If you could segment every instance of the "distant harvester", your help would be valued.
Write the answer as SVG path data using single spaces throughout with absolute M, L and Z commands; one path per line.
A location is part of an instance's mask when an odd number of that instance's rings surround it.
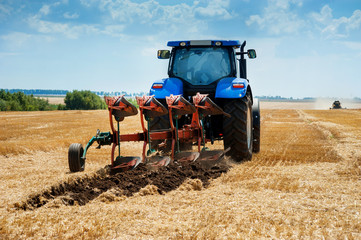
M 337 101 L 334 101 L 331 108 L 329 109 L 342 109 L 340 101 L 336 100 Z

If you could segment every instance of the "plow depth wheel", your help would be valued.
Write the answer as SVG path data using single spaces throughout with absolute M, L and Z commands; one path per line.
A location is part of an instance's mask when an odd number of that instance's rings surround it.
M 231 100 L 230 102 L 225 104 L 224 109 L 225 112 L 232 116 L 229 118 L 225 116 L 223 120 L 224 144 L 224 149 L 231 148 L 227 155 L 229 155 L 236 161 L 248 160 L 252 158 L 253 140 L 253 136 L 252 132 L 253 127 L 252 114 L 252 108 L 251 103 L 248 97 L 243 97 L 245 98 Z
M 69 168 L 71 172 L 76 172 L 83 171 L 85 167 L 85 160 L 81 158 L 83 154 L 84 150 L 81 144 L 77 143 L 74 143 L 70 145 L 68 153 L 68 158 Z

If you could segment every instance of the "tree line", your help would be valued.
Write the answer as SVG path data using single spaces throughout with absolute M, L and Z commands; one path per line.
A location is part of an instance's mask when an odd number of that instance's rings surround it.
M 66 106 L 66 109 L 75 110 L 75 109 L 86 110 L 105 109 L 106 105 L 104 101 L 98 96 L 94 93 L 90 91 L 80 91 L 74 90 L 73 92 L 69 92 L 67 93 L 64 101 Z
M 21 92 L 11 93 L 1 89 L 0 92 L 0 111 L 39 111 L 54 110 L 58 108 L 56 105 L 51 105 L 47 100 L 39 98 L 36 98 L 32 95 L 25 95 L 25 94 Z
M 71 91 L 65 90 L 42 89 L 3 89 L 6 91 L 12 93 L 18 92 L 22 92 L 27 95 L 31 95 L 32 94 L 35 96 L 39 95 L 40 96 L 65 96 L 68 92 L 72 92 Z M 90 92 L 94 93 L 99 96 L 119 96 L 124 95 L 128 97 L 140 96 L 148 94 L 146 92 L 130 93 L 129 93 L 125 91 L 114 91 L 110 92 L 104 91 L 92 91 Z
M 48 100 L 40 98 L 34 97 L 33 94 L 27 95 L 22 92 L 17 92 L 11 93 L 2 89 L 0 91 L 0 111 L 37 111 L 60 110 L 84 110 L 105 109 L 106 105 L 104 101 L 98 96 L 90 91 L 79 91 L 75 90 L 72 92 L 67 92 L 64 101 L 65 105 L 61 104 L 57 105 L 49 104 Z

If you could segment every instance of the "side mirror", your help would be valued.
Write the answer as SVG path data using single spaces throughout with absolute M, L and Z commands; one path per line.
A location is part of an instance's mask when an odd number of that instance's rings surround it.
M 247 54 L 250 59 L 252 59 L 256 58 L 256 51 L 253 49 L 249 49 L 248 51 L 247 49 Z
M 158 59 L 169 59 L 170 57 L 170 51 L 168 50 L 158 50 L 158 51 L 157 55 Z

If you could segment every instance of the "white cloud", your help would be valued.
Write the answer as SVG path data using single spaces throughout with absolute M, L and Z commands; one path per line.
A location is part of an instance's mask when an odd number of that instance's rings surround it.
M 360 28 L 361 22 L 361 10 L 356 10 L 352 13 L 354 14 L 348 19 L 348 26 L 347 24 L 346 29 L 350 31 L 351 30 L 355 30 Z
M 322 37 L 333 39 L 342 38 L 346 38 L 350 36 L 350 34 L 360 32 L 361 20 L 361 10 L 356 9 L 350 17 L 343 16 L 339 18 L 334 18 L 330 6 L 324 5 L 320 11 L 321 12 L 312 12 L 304 17 L 299 15 L 297 11 L 299 9 L 303 6 L 302 1 L 292 0 L 268 0 L 268 5 L 263 10 L 262 14 L 253 15 L 248 18 L 246 24 L 251 27 L 256 26 L 261 30 L 265 30 L 271 35 L 294 34 L 304 33 L 305 34 L 321 34 Z
M 250 16 L 246 23 L 248 26 L 257 25 L 260 29 L 264 29 L 270 34 L 275 35 L 297 33 L 305 26 L 305 21 L 300 18 L 292 9 L 293 6 L 300 7 L 302 6 L 302 1 L 290 0 L 268 0 L 268 6 L 264 10 L 263 15 L 254 15 Z
M 347 41 L 343 41 L 338 43 L 344 46 L 348 49 L 351 49 L 353 52 L 353 54 L 349 57 L 358 56 L 356 57 L 361 58 L 361 43 L 359 42 Z
M 123 38 L 124 36 L 123 31 L 125 27 L 124 25 L 108 25 L 108 27 L 107 25 L 103 31 L 101 31 L 102 33 L 110 36 Z
M 109 12 L 113 20 L 115 20 L 126 23 L 131 23 L 135 21 L 139 22 L 143 24 L 147 23 L 164 24 L 168 24 L 172 22 L 176 22 L 187 21 L 189 17 L 193 18 L 192 14 L 193 10 L 192 7 L 186 4 L 180 4 L 171 6 L 169 5 L 161 5 L 157 2 L 152 0 L 146 1 L 147 2 L 138 3 L 128 0 L 120 0 L 112 1 L 102 0 L 100 4 L 100 9 Z
M 61 23 L 42 20 L 38 15 L 30 17 L 27 21 L 30 27 L 36 30 L 37 32 L 45 34 L 58 34 L 63 35 L 67 38 L 72 39 L 78 39 L 80 36 L 85 35 L 102 34 L 117 37 L 123 38 L 124 37 L 123 33 L 122 33 L 125 27 L 124 25 L 107 25 L 102 29 L 95 25 L 82 24 L 78 25 L 74 25 L 67 23 Z
M 195 8 L 195 13 L 198 14 L 203 17 L 211 17 L 211 18 L 215 17 L 223 19 L 230 19 L 233 17 L 229 12 L 227 9 L 229 6 L 229 0 L 212 0 L 214 1 L 210 1 L 208 5 L 205 7 L 199 7 Z
M 302 0 L 271 0 L 269 3 L 273 6 L 275 6 L 275 8 L 282 9 L 286 10 L 289 9 L 291 4 L 298 5 L 296 6 L 301 7 L 303 4 Z
M 84 34 L 88 34 L 99 33 L 99 29 L 91 25 L 86 25 L 86 24 L 74 26 L 64 23 L 59 23 L 41 20 L 38 16 L 33 16 L 28 19 L 28 23 L 30 27 L 36 30 L 41 33 L 48 34 L 62 34 L 71 39 L 77 39 L 80 35 Z
M 327 24 L 331 21 L 332 21 L 332 9 L 327 5 L 326 5 L 321 9 L 320 13 L 311 13 L 310 15 L 315 21 L 326 25 Z
M 360 30 L 361 22 L 361 11 L 357 9 L 353 12 L 352 16 L 348 17 L 343 16 L 339 18 L 333 18 L 332 10 L 327 4 L 321 9 L 320 13 L 311 13 L 311 18 L 318 26 L 317 28 L 320 30 L 321 34 L 327 38 L 345 38 L 349 36 L 352 32 Z
M 7 6 L 4 4 L 0 4 L 0 20 L 6 16 L 10 15 L 10 14 L 12 10 L 12 8 L 8 6 Z
M 120 23 L 126 26 L 133 24 L 137 25 L 141 23 L 141 28 L 145 28 L 147 25 L 147 31 L 151 31 L 156 35 L 167 35 L 169 37 L 179 36 L 183 38 L 190 38 L 194 36 L 198 37 L 207 30 L 209 21 L 216 20 L 224 20 L 233 18 L 235 16 L 234 12 L 229 12 L 229 4 L 230 0 L 212 0 L 208 1 L 204 0 L 198 1 L 194 1 L 190 3 L 175 3 L 171 2 L 164 4 L 154 0 L 139 1 L 129 0 L 115 0 L 111 1 L 107 0 L 99 0 L 99 8 L 102 12 L 109 13 L 110 19 L 108 21 L 115 23 Z
M 1 36 L 0 38 L 4 40 L 12 46 L 10 47 L 14 49 L 18 48 L 21 48 L 27 41 L 31 39 L 31 35 L 29 34 L 18 32 L 12 32 L 12 33 L 5 35 Z
M 49 14 L 50 12 L 50 6 L 48 5 L 43 5 L 41 9 L 39 11 L 40 14 L 45 16 Z
M 71 14 L 68 12 L 67 12 L 63 14 L 64 18 L 69 19 L 75 19 L 79 18 L 79 15 L 76 13 Z
M 207 24 L 206 22 L 195 17 L 195 8 L 199 3 L 194 1 L 193 5 L 190 5 L 183 3 L 172 5 L 160 5 L 157 1 L 151 0 L 140 3 L 127 0 L 117 0 L 113 1 L 101 0 L 99 7 L 101 11 L 109 13 L 112 22 L 119 22 L 126 25 L 133 24 L 141 24 L 141 27 L 148 26 L 148 30 L 154 29 L 153 34 L 159 35 L 160 34 L 165 34 L 169 36 L 180 35 L 178 34 L 190 36 L 192 34 L 199 33 L 201 29 L 207 29 Z M 162 28 L 159 28 L 160 24 Z
M 91 7 L 94 3 L 98 2 L 98 0 L 80 0 L 81 4 L 87 7 Z
M 68 4 L 68 0 L 60 0 L 62 1 L 58 1 L 51 4 L 44 4 L 40 9 L 38 13 L 39 16 L 46 16 L 50 14 L 51 12 L 51 8 L 60 6 L 61 5 Z
M 104 21 L 111 25 L 122 25 L 121 29 L 114 32 L 114 28 L 111 32 L 110 28 L 102 30 L 113 36 L 119 36 L 123 35 L 122 31 L 131 24 L 138 25 L 147 31 L 152 31 L 154 35 L 183 36 L 190 37 L 193 35 L 199 35 L 207 29 L 209 20 L 229 19 L 235 17 L 234 13 L 229 11 L 229 4 L 230 0 L 209 0 L 194 1 L 191 3 L 160 3 L 155 0 L 136 1 L 134 0 L 80 0 L 82 5 L 88 7 L 93 7 L 97 6 L 102 13 Z M 68 18 L 74 17 L 78 16 L 66 12 L 63 17 Z

